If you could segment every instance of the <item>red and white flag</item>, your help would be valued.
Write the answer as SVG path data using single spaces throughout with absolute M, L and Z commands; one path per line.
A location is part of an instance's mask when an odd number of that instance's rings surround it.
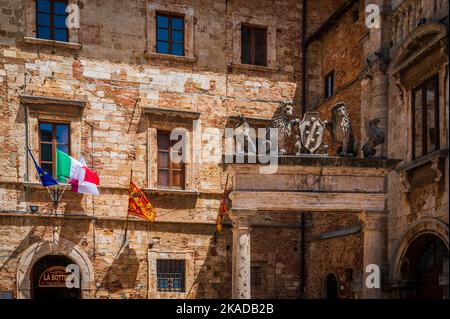
M 97 185 L 99 185 L 99 178 L 97 174 L 88 168 L 85 161 L 82 156 L 79 161 L 82 165 L 76 169 L 70 181 L 71 185 L 71 190 L 80 193 L 87 194 L 100 195 L 98 190 Z

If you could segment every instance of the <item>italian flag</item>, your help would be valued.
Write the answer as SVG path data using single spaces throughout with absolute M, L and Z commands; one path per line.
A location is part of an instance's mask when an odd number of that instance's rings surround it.
M 71 190 L 78 193 L 99 195 L 97 187 L 99 184 L 99 178 L 97 174 L 89 169 L 86 164 L 83 158 L 78 161 L 72 157 L 63 152 L 59 150 L 57 152 L 57 170 L 56 168 L 57 180 L 60 182 L 65 182 L 69 181 L 71 185 Z

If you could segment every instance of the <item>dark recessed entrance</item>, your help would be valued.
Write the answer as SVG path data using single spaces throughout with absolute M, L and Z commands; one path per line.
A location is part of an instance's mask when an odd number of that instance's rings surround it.
M 33 299 L 79 299 L 81 296 L 81 292 L 80 288 L 67 288 L 65 284 L 64 275 L 66 266 L 75 263 L 67 257 L 56 255 L 48 255 L 38 260 L 33 267 L 31 272 L 32 286 L 31 295 Z
M 419 237 L 414 240 L 409 247 L 402 261 L 401 272 L 401 278 L 404 286 L 400 289 L 400 298 L 411 298 L 442 299 L 445 295 L 445 289 L 449 287 L 441 282 L 440 278 L 445 271 L 444 266 L 448 267 L 448 249 L 445 243 L 438 237 L 431 234 L 427 234 Z
M 325 289 L 324 294 L 325 292 L 325 298 L 328 299 L 333 300 L 338 299 L 338 282 L 336 276 L 333 274 L 328 274 L 325 279 Z

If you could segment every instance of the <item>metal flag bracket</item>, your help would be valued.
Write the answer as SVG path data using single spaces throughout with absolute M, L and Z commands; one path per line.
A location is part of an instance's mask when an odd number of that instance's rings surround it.
M 59 185 L 54 185 L 46 187 L 47 190 L 53 203 L 54 214 L 56 215 L 57 214 L 57 210 L 62 197 L 69 184 L 67 182 L 62 189 Z

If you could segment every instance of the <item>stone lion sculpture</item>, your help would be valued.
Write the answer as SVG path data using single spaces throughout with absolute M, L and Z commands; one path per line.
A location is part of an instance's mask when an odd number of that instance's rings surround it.
M 356 156 L 358 151 L 358 144 L 354 137 L 352 130 L 352 127 L 349 115 L 347 111 L 345 103 L 339 101 L 332 109 L 332 116 L 331 121 L 327 122 L 327 126 L 330 131 L 333 141 L 341 145 L 338 151 L 338 156 Z
M 286 146 L 287 138 L 291 135 L 293 127 L 300 122 L 299 119 L 291 119 L 293 115 L 293 110 L 294 108 L 293 103 L 289 103 L 281 102 L 278 107 L 273 116 L 271 120 L 271 124 L 267 127 L 266 132 L 266 139 L 270 139 L 270 133 L 269 129 L 274 128 L 278 129 L 278 152 L 280 156 L 286 154 Z

